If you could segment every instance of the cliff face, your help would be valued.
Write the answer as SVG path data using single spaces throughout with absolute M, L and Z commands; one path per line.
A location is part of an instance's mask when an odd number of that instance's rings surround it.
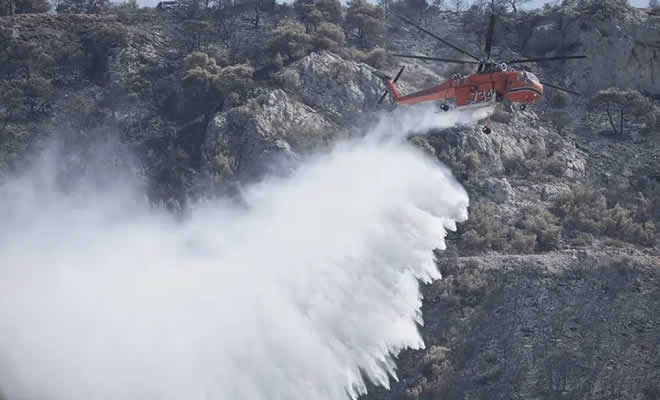
M 523 34 L 519 36 L 522 52 L 527 55 L 546 56 L 561 54 L 585 54 L 589 59 L 568 63 L 561 72 L 568 75 L 566 80 L 588 94 L 603 88 L 612 87 L 633 88 L 655 95 L 660 94 L 660 64 L 658 63 L 660 55 L 660 18 L 638 9 L 619 10 L 615 8 L 609 9 L 604 6 L 602 10 L 594 7 L 583 10 L 577 9 L 568 13 L 564 12 L 530 18 L 521 30 Z

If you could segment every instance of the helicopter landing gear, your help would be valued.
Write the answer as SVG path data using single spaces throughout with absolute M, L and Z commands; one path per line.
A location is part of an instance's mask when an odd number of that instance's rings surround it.
M 491 129 L 487 126 L 485 126 L 482 128 L 482 132 L 488 135 L 489 134 L 491 133 Z
M 526 104 L 520 104 L 519 108 L 520 110 L 521 111 L 525 111 L 526 107 Z
M 440 105 L 440 109 L 443 111 L 447 112 L 449 110 L 449 106 L 446 104 L 444 103 Z

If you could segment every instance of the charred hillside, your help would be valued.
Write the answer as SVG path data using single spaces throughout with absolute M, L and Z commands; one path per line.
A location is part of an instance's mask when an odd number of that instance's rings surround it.
M 580 91 L 584 96 L 572 96 L 547 88 L 542 101 L 524 110 L 505 106 L 493 113 L 490 136 L 476 126 L 458 126 L 414 134 L 409 141 L 449 167 L 471 196 L 470 218 L 451 234 L 448 249 L 436 254 L 444 279 L 424 288 L 425 350 L 399 354 L 399 381 L 389 391 L 371 387 L 368 399 L 498 398 L 657 399 L 660 395 L 660 322 L 654 310 L 658 307 L 660 197 L 659 64 L 660 17 L 619 0 L 591 1 L 584 0 L 527 12 L 499 4 L 493 56 L 498 59 L 586 54 L 588 59 L 525 66 L 543 79 Z M 175 212 L 184 214 L 190 200 L 229 193 L 298 155 L 321 149 L 373 122 L 380 110 L 375 104 L 385 88 L 372 72 L 375 68 L 393 74 L 403 65 L 407 66 L 398 86 L 405 92 L 429 86 L 458 72 L 475 72 L 469 67 L 394 58 L 389 53 L 402 52 L 457 58 L 458 54 L 411 27 L 398 23 L 392 13 L 401 13 L 472 52 L 481 53 L 489 11 L 479 3 L 458 11 L 415 1 L 382 2 L 381 6 L 355 0 L 344 7 L 334 0 L 299 0 L 290 5 L 264 1 L 237 3 L 184 1 L 174 9 L 142 9 L 132 5 L 66 8 L 80 13 L 20 13 L 35 8 L 16 3 L 0 7 L 0 94 L 0 180 L 22 171 L 53 138 L 67 157 L 59 169 L 62 181 L 72 185 L 95 160 L 94 149 L 111 142 L 138 160 L 139 172 L 154 203 L 164 202 Z

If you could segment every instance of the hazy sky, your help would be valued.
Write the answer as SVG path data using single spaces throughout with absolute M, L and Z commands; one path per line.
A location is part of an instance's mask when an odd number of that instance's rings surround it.
M 537 8 L 542 7 L 544 3 L 547 3 L 547 1 L 539 0 L 533 0 L 524 8 L 528 9 L 533 8 Z M 630 4 L 637 7 L 644 7 L 648 6 L 648 0 L 629 0 Z
M 540 0 L 533 0 L 525 6 L 524 9 L 530 9 L 542 7 L 548 1 Z M 138 0 L 138 4 L 142 6 L 149 6 L 153 7 L 157 5 L 160 0 Z M 648 0 L 628 0 L 632 5 L 638 7 L 646 7 L 648 4 Z M 112 1 L 121 3 L 123 0 L 116 0 Z M 286 2 L 290 2 L 292 0 L 283 0 Z M 471 2 L 470 0 L 467 1 Z M 284 1 L 280 0 L 278 1 Z

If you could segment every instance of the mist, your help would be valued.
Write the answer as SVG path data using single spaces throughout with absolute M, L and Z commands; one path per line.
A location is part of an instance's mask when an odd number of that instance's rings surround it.
M 289 175 L 269 178 L 244 187 L 240 206 L 223 199 L 197 204 L 184 222 L 149 204 L 139 179 L 124 170 L 108 179 L 109 168 L 100 166 L 65 191 L 58 182 L 59 152 L 47 150 L 31 168 L 0 185 L 0 377 L 0 395 L 8 400 L 34 398 L 59 400 L 116 399 L 348 399 L 365 392 L 365 379 L 387 387 L 396 374 L 394 358 L 404 348 L 424 348 L 418 329 L 422 322 L 419 283 L 441 278 L 433 259 L 432 249 L 444 249 L 445 233 L 467 218 L 468 196 L 449 170 L 403 140 L 413 126 L 416 130 L 475 121 L 477 114 L 431 113 L 421 107 L 414 112 L 398 111 L 383 117 L 362 137 L 339 142 L 329 151 L 306 156 Z

